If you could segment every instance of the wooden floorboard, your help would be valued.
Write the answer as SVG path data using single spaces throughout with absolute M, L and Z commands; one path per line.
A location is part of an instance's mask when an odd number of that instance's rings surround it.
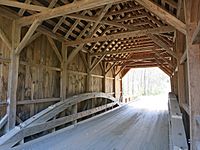
M 148 98 L 144 97 L 139 101 L 134 102 L 127 106 L 124 106 L 110 113 L 75 126 L 75 127 L 68 129 L 63 129 L 54 133 L 32 141 L 22 145 L 15 148 L 17 150 L 42 150 L 46 149 L 51 150 L 112 150 L 168 150 L 169 141 L 168 140 L 168 117 L 167 102 L 160 97 L 152 97 Z

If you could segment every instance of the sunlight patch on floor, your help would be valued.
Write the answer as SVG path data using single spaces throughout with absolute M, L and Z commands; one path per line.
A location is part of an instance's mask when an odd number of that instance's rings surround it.
M 134 107 L 136 109 L 140 109 L 150 111 L 167 111 L 168 109 L 168 95 L 166 94 L 161 94 L 163 95 L 151 96 L 143 96 L 139 97 L 129 104 L 129 106 Z

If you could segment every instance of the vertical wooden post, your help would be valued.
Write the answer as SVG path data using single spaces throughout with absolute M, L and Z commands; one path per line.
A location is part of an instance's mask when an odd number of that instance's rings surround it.
M 197 142 L 200 142 L 200 127 L 197 122 L 197 117 L 200 116 L 200 108 L 199 110 L 200 102 L 199 98 L 200 96 L 199 88 L 200 86 L 200 56 L 200 50 L 198 45 L 192 45 L 192 39 L 193 31 L 195 28 L 195 26 L 191 25 L 188 27 L 187 42 L 188 45 L 187 50 L 187 56 L 188 74 L 188 78 L 189 96 L 189 102 L 190 120 L 190 131 L 191 145 L 191 149 L 197 149 L 196 146 Z
M 19 44 L 20 43 L 21 27 L 17 25 L 15 21 L 13 21 L 12 28 L 12 46 L 10 58 L 11 60 L 9 67 L 9 71 L 8 86 L 7 102 L 8 102 L 7 110 L 8 116 L 7 130 L 10 130 L 15 127 L 16 117 L 16 96 L 18 80 L 18 76 L 19 60 L 19 54 L 18 56 L 15 52 L 15 50 Z
M 104 71 L 103 69 L 103 74 L 102 87 L 102 92 L 106 92 L 106 67 L 104 62 L 103 67 Z
M 114 96 L 116 99 L 116 70 L 117 69 L 113 68 L 114 69 L 114 73 L 113 76 L 114 74 L 113 87 Z
M 66 82 L 67 78 L 66 80 L 67 76 L 67 67 L 66 63 L 67 59 L 67 48 L 63 42 L 62 44 L 62 52 L 61 50 L 62 54 L 62 58 L 61 67 L 60 82 L 60 96 L 61 100 L 67 99 L 66 98 Z
M 190 147 L 191 150 L 198 150 L 197 146 L 200 142 L 200 127 L 198 122 L 197 119 L 200 115 L 200 108 L 199 110 L 200 102 L 199 98 L 200 96 L 199 88 L 200 86 L 200 49 L 199 45 L 193 45 L 192 42 L 192 38 L 195 30 L 197 26 L 197 17 L 198 11 L 197 7 L 196 10 L 194 7 L 196 3 L 192 1 L 189 1 L 185 0 L 184 2 L 185 10 L 185 18 L 187 27 L 186 42 L 187 57 L 188 77 L 189 99 L 189 106 L 190 126 L 190 138 L 191 142 Z
M 178 76 L 177 78 L 178 74 L 176 70 L 174 73 L 173 79 L 174 81 L 174 92 L 177 96 L 178 94 Z
M 178 32 L 176 34 L 176 48 L 178 59 L 178 64 L 177 62 L 178 68 L 178 73 L 177 71 L 178 79 L 178 96 L 179 102 L 182 106 L 183 103 L 185 103 L 185 77 L 184 68 L 184 64 L 180 64 L 180 61 L 184 52 L 185 48 L 184 50 L 184 35 L 182 33 Z
M 194 26 L 190 26 L 189 29 L 190 29 L 188 35 L 187 41 L 188 45 L 187 53 L 188 71 L 188 77 L 189 95 L 189 101 L 190 119 L 190 130 L 191 146 L 194 147 L 193 149 L 195 149 L 195 147 L 197 141 L 200 142 L 200 127 L 197 122 L 197 116 L 199 116 L 200 114 L 200 108 L 199 110 L 200 102 L 199 98 L 200 96 L 199 88 L 200 86 L 200 78 L 199 80 L 200 74 L 200 51 L 200 50 L 197 44 L 197 46 L 192 45 L 192 29 L 194 29 Z
M 171 88 L 171 92 L 174 92 L 174 87 L 173 74 L 170 78 Z
M 93 87 L 92 82 L 92 78 L 90 69 L 91 65 L 91 58 L 88 53 L 87 56 L 88 66 L 87 71 L 86 84 L 86 92 L 92 92 L 92 85 Z

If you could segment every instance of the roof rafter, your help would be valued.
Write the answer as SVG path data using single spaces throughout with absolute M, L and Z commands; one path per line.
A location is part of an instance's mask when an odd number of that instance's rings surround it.
M 28 3 L 24 3 L 10 0 L 0 0 L 0 5 L 2 5 L 14 7 L 25 9 L 31 10 L 34 11 L 43 12 L 41 11 L 51 10 L 49 8 L 41 6 L 29 4 Z
M 74 45 L 78 45 L 84 43 L 92 43 L 96 42 L 112 40 L 126 38 L 142 36 L 149 34 L 156 34 L 169 32 L 173 32 L 174 30 L 174 28 L 169 26 L 162 26 L 164 27 L 152 28 L 147 29 L 132 31 L 125 32 L 114 34 L 109 35 L 105 36 L 102 36 L 93 38 L 77 39 L 79 40 L 65 42 L 65 44 L 69 46 Z
M 181 21 L 177 18 L 166 11 L 160 7 L 156 5 L 156 4 L 149 0 L 135 0 L 136 2 L 144 7 L 148 10 L 153 13 L 164 21 L 178 30 L 184 34 L 186 34 L 186 24 Z
M 33 23 L 36 18 L 41 21 L 47 20 L 53 18 L 65 15 L 77 12 L 88 9 L 91 9 L 96 7 L 103 6 L 109 4 L 118 3 L 122 1 L 123 0 L 100 0 L 102 1 L 96 0 L 89 0 L 91 1 L 86 0 L 82 0 L 80 1 L 76 1 L 72 3 L 64 5 L 64 6 L 57 7 L 50 10 L 45 11 L 40 13 L 25 17 L 22 18 L 17 21 L 19 25 L 25 26 L 30 24 Z

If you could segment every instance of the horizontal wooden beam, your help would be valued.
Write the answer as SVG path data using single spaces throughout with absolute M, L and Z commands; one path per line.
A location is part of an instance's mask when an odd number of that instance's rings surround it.
M 28 10 L 41 12 L 44 11 L 49 10 L 51 9 L 41 6 L 34 5 L 20 2 L 11 0 L 0 0 L 0 5 L 10 6 L 13 7 L 20 8 Z
M 198 26 L 197 26 L 195 31 L 193 35 L 192 42 L 194 44 L 200 44 L 200 20 L 198 23 Z
M 103 36 L 90 38 L 80 39 L 74 40 L 76 41 L 70 41 L 64 43 L 68 46 L 77 45 L 85 43 L 92 43 L 106 41 L 119 39 L 135 37 L 144 36 L 148 34 L 157 34 L 162 33 L 173 32 L 174 30 L 174 28 L 169 26 L 162 26 L 164 27 L 153 28 L 145 29 L 141 30 L 133 31 L 124 32 L 110 35 Z
M 109 4 L 118 3 L 124 1 L 122 0 L 100 0 L 102 1 L 96 0 L 89 0 L 91 1 L 86 0 L 83 0 L 79 1 L 75 1 L 72 3 L 68 4 L 58 7 L 36 14 L 30 16 L 24 17 L 18 20 L 17 22 L 23 26 L 32 24 L 36 18 L 41 21 L 42 21 L 57 17 L 69 14 L 81 11 L 88 9 L 91 9 L 97 7 L 103 6 Z
M 153 2 L 149 0 L 134 0 L 138 3 L 144 7 L 148 10 L 153 13 L 161 19 L 167 23 L 175 28 L 179 31 L 183 33 L 184 34 L 186 34 L 186 24 L 179 20 L 179 19 L 172 15 L 168 12 L 157 5 Z
M 134 65 L 130 65 L 126 66 L 125 70 L 126 69 L 137 68 L 146 68 L 155 67 L 159 67 L 159 65 L 155 63 L 153 64 L 142 64 Z

